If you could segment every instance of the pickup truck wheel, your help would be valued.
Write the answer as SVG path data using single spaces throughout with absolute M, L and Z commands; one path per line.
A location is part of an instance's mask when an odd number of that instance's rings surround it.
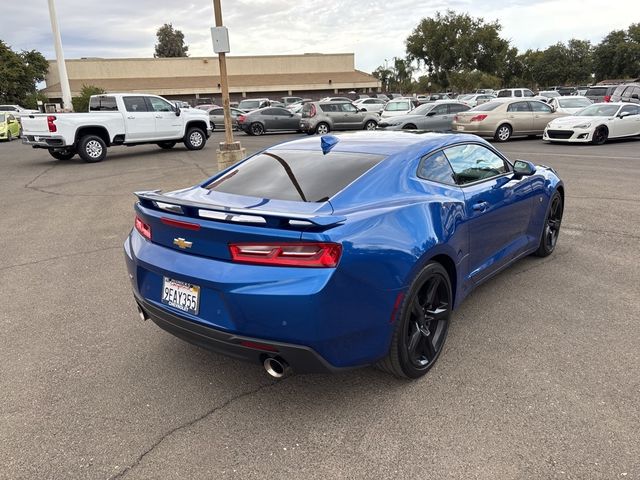
M 166 142 L 161 142 L 157 143 L 158 146 L 163 149 L 171 149 L 175 146 L 177 142 L 173 141 L 164 141 Z
M 73 150 L 68 149 L 66 150 L 57 150 L 49 149 L 49 154 L 54 158 L 58 160 L 69 160 L 75 156 L 76 152 Z
M 78 146 L 78 153 L 83 160 L 88 163 L 94 163 L 102 161 L 106 157 L 107 149 L 106 145 L 103 139 L 96 135 L 86 135 L 80 139 Z
M 206 137 L 204 132 L 200 128 L 196 127 L 192 127 L 188 129 L 188 130 L 184 138 L 184 143 L 188 150 L 201 150 L 205 145 L 206 141 Z

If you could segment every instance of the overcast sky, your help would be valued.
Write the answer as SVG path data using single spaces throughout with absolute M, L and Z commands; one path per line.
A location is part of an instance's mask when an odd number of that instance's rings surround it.
M 491 20 L 499 20 L 503 27 L 502 34 L 521 50 L 529 48 L 541 48 L 573 37 L 598 42 L 612 29 L 626 29 L 630 23 L 640 21 L 638 0 L 481 0 L 351 0 L 222 0 L 224 22 L 230 29 L 231 55 L 355 52 L 356 67 L 369 72 L 394 56 L 404 56 L 404 41 L 421 18 L 449 8 Z M 209 29 L 213 22 L 212 0 L 56 0 L 64 50 L 66 58 L 94 57 L 151 57 L 154 51 L 155 33 L 160 24 L 169 23 L 184 32 L 190 56 L 211 56 L 212 48 Z M 48 58 L 55 57 L 46 0 L 9 0 L 2 2 L 0 18 L 0 38 L 17 50 L 38 49 Z

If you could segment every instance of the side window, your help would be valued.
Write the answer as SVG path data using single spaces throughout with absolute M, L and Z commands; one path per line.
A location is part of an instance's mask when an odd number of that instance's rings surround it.
M 467 105 L 457 104 L 449 104 L 449 112 L 452 113 L 457 113 L 469 110 L 469 108 Z
M 138 96 L 127 96 L 122 98 L 127 112 L 144 112 L 148 111 L 146 103 L 144 97 Z
M 525 89 L 524 91 L 523 89 L 524 97 L 533 97 L 535 96 L 531 90 Z
M 350 113 L 354 113 L 358 111 L 357 110 L 352 104 L 345 103 L 341 103 L 343 104 L 340 104 L 342 112 Z
M 500 157 L 485 146 L 473 144 L 459 145 L 446 149 L 445 153 L 454 172 L 456 180 L 459 185 L 463 185 L 483 180 L 506 173 L 510 170 L 507 163 Z
M 109 96 L 95 96 L 91 98 L 89 108 L 89 112 L 98 111 L 117 111 L 118 109 L 115 97 Z
M 519 90 L 515 90 L 514 92 L 514 96 L 517 97 L 521 97 L 523 96 L 521 91 Z
M 225 113 L 223 113 L 223 109 L 214 109 L 209 112 L 210 117 L 211 116 L 221 116 Z M 234 112 L 232 109 L 232 116 Z
M 261 115 L 266 116 L 272 116 L 279 115 L 280 113 L 278 109 L 274 108 L 266 108 L 260 112 Z
M 640 114 L 640 107 L 639 107 L 635 105 L 628 105 L 626 106 L 625 106 L 621 109 L 620 113 L 624 113 L 628 112 L 632 115 L 636 115 Z
M 444 105 L 438 105 L 431 111 L 435 112 L 434 115 L 446 115 L 448 112 L 448 108 L 446 104 Z
M 428 180 L 448 184 L 456 184 L 455 176 L 447 157 L 441 152 L 439 152 L 424 158 L 421 162 L 417 173 L 418 177 Z
M 530 112 L 529 103 L 530 102 L 517 102 L 510 104 L 507 108 L 507 112 Z
M 327 103 L 320 105 L 320 106 L 323 112 L 327 112 L 332 113 L 337 112 L 339 111 L 338 106 L 337 104 Z
M 159 112 L 172 112 L 173 110 L 172 106 L 164 100 L 156 97 L 147 97 L 150 103 L 152 111 Z
M 552 113 L 552 110 L 550 106 L 543 103 L 542 102 L 532 101 L 533 102 L 528 102 L 533 112 L 544 113 Z

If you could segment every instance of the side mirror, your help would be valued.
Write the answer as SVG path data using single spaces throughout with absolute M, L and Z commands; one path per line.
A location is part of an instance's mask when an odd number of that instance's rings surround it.
M 631 98 L 636 100 L 640 100 L 640 98 L 638 94 L 635 93 L 631 95 Z
M 556 112 L 557 110 L 556 106 L 554 105 L 550 105 L 551 110 L 552 112 Z
M 357 111 L 361 112 L 365 112 L 368 110 L 365 108 L 361 108 Z
M 621 113 L 617 116 L 621 119 L 631 115 L 633 114 L 630 112 L 623 112 Z
M 514 164 L 514 179 L 519 179 L 525 176 L 530 176 L 536 173 L 536 169 L 535 165 L 531 162 L 522 160 L 516 160 Z
M 430 111 L 425 115 L 428 117 L 434 116 L 436 115 L 436 111 L 432 110 Z
M 177 107 L 176 105 L 175 110 L 175 114 L 176 116 L 180 116 L 181 115 L 181 111 L 180 107 Z

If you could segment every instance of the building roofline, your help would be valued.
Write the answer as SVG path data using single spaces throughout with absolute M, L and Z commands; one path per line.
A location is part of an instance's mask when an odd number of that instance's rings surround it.
M 124 58 L 110 57 L 85 57 L 74 59 L 65 59 L 65 62 L 102 61 L 141 61 L 150 60 L 154 61 L 193 60 L 206 60 L 217 59 L 218 57 L 214 55 L 210 56 L 186 57 L 165 57 L 161 58 L 155 57 L 128 57 Z M 237 58 L 297 58 L 301 57 L 305 58 L 317 56 L 355 56 L 354 52 L 348 53 L 343 52 L 339 53 L 314 53 L 293 54 L 271 55 L 227 55 L 226 59 Z M 48 59 L 47 62 L 56 62 L 56 59 Z

